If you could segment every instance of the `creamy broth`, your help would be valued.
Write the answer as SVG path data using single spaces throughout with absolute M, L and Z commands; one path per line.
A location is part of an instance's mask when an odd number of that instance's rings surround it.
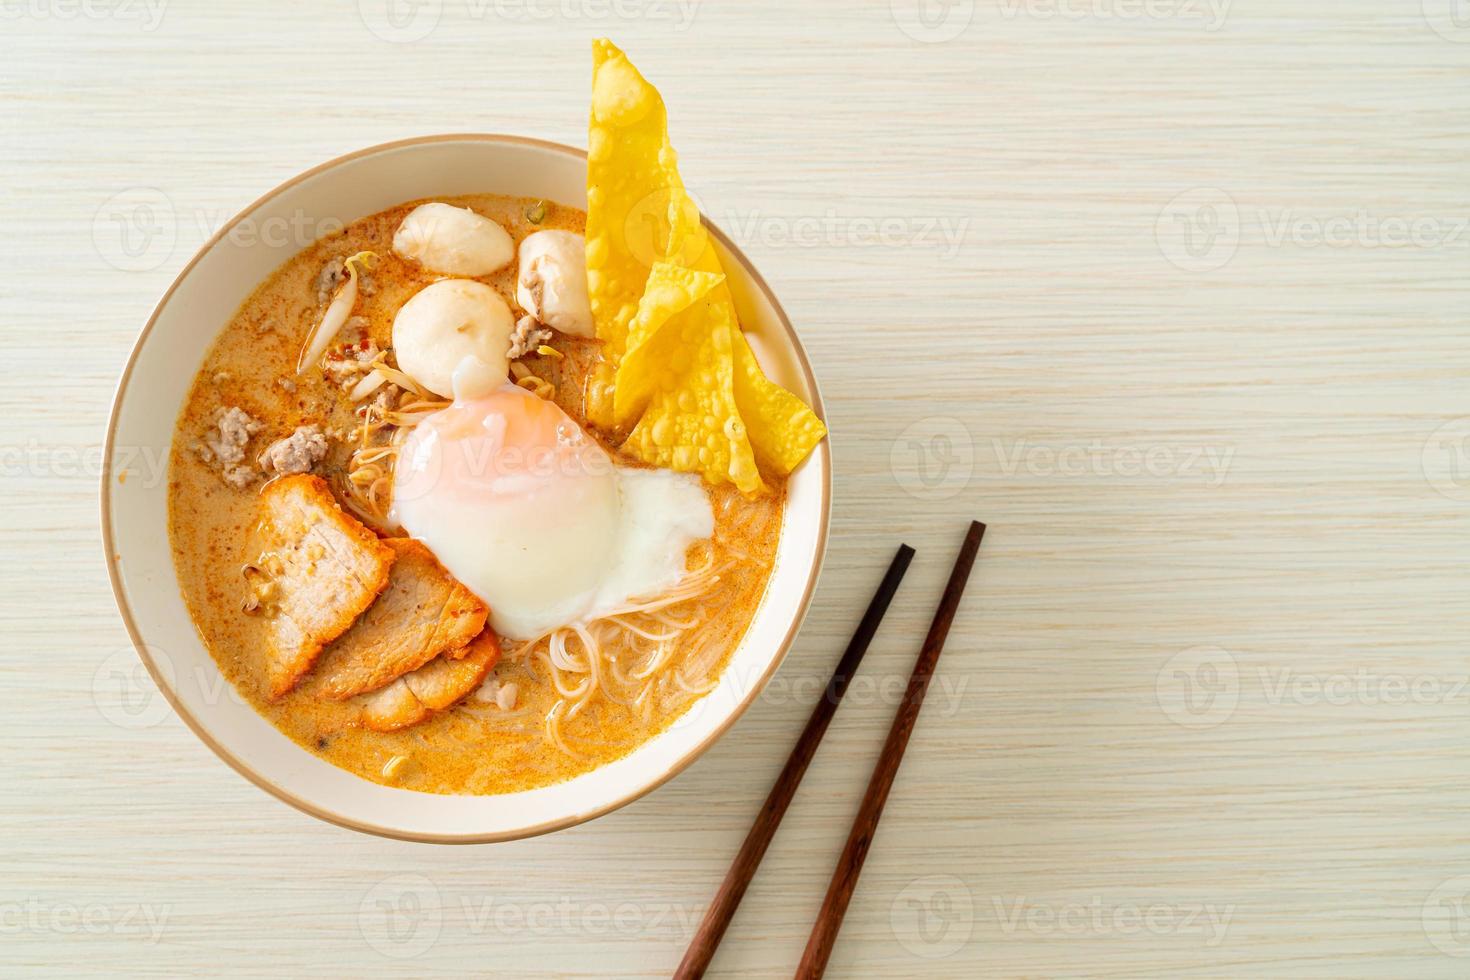
M 329 481 L 342 501 L 357 429 L 356 404 L 314 365 L 295 375 L 301 344 L 322 315 L 316 277 L 331 258 L 371 249 L 379 257 L 355 312 L 367 322 L 344 329 L 332 346 L 370 342 L 388 350 L 395 312 L 412 294 L 441 277 L 396 257 L 391 248 L 394 230 L 417 202 L 410 202 L 361 220 L 304 250 L 268 277 L 224 328 L 194 381 L 177 424 L 169 480 L 170 537 L 182 592 L 199 633 L 227 680 L 266 718 L 300 745 L 341 768 L 373 781 L 434 793 L 495 794 L 552 784 L 620 758 L 671 724 L 713 684 L 744 633 L 766 588 L 779 534 L 784 490 L 776 478 L 770 495 L 749 499 L 729 486 L 707 487 L 715 515 L 715 537 L 689 551 L 689 568 L 714 566 L 720 577 L 708 593 L 664 610 L 672 622 L 694 623 L 654 659 L 633 648 L 612 656 L 621 686 L 589 698 L 574 712 L 560 709 L 552 735 L 546 721 L 561 700 L 544 650 L 506 639 L 493 682 L 518 687 L 516 704 L 508 710 L 474 696 L 414 727 L 386 733 L 360 727 L 361 700 L 321 701 L 302 684 L 278 701 L 269 701 L 263 666 L 266 640 L 263 618 L 241 608 L 246 589 L 241 570 L 259 552 L 257 498 L 261 484 L 234 489 L 196 451 L 222 409 L 236 406 L 264 424 L 248 445 L 248 463 L 265 446 L 301 425 L 316 424 L 329 433 L 332 447 L 315 471 Z M 564 356 L 533 354 L 518 362 L 554 387 L 554 400 L 576 420 L 583 421 L 583 385 L 598 357 L 597 342 L 555 335 L 549 343 Z M 583 232 L 584 213 L 546 202 L 544 219 L 533 225 L 526 216 L 535 201 L 489 195 L 442 199 L 500 222 L 518 244 L 529 233 L 547 228 Z M 482 279 L 515 307 L 515 263 Z M 641 465 L 616 449 L 618 435 L 587 430 L 623 465 Z

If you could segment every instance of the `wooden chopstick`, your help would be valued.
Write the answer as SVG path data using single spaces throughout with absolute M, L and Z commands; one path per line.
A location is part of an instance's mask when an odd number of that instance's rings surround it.
M 902 544 L 897 552 L 816 706 L 695 934 L 674 978 L 702 977 L 768 847 L 797 788 L 914 555 L 914 549 Z
M 986 527 L 980 522 L 972 522 L 965 538 L 886 741 L 831 882 L 796 974 L 797 980 L 815 980 L 822 977 L 895 776 L 898 769 L 977 554 Z

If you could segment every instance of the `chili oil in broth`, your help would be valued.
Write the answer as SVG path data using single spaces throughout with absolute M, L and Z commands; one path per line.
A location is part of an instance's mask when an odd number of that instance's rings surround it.
M 360 701 L 319 701 L 304 683 L 275 703 L 265 695 L 265 620 L 242 609 L 246 588 L 241 568 L 258 554 L 256 486 L 241 491 L 226 485 L 215 468 L 192 452 L 223 408 L 237 406 L 265 424 L 248 446 L 247 463 L 267 444 L 302 425 L 317 424 L 332 436 L 330 453 L 317 468 L 340 497 L 357 435 L 356 404 L 313 363 L 296 376 L 296 360 L 306 338 L 321 316 L 316 277 L 331 258 L 369 250 L 379 256 L 354 311 L 367 320 L 365 329 L 344 329 L 328 350 L 369 341 L 390 349 L 394 314 L 416 291 L 442 277 L 401 259 L 390 248 L 395 231 L 417 200 L 365 218 L 301 251 L 260 285 L 220 333 L 191 386 L 177 424 L 169 473 L 170 538 L 182 593 L 200 636 L 229 683 L 265 718 L 303 747 L 331 763 L 374 782 L 434 793 L 497 794 L 553 784 L 622 757 L 673 723 L 715 682 L 748 626 L 764 593 L 779 537 L 784 485 L 771 477 L 772 494 L 749 499 L 730 486 L 706 487 L 716 516 L 713 540 L 690 549 L 690 568 L 712 561 L 722 574 L 710 593 L 672 612 L 703 619 L 674 643 L 664 669 L 682 672 L 638 705 L 595 694 L 577 715 L 561 718 L 559 733 L 570 755 L 547 739 L 545 718 L 559 700 L 544 657 L 518 654 L 520 642 L 502 638 L 503 655 L 492 676 L 519 689 L 516 707 L 508 711 L 471 696 L 454 708 L 400 732 L 380 733 L 359 726 Z M 490 194 L 439 199 L 498 221 L 517 243 L 538 229 L 563 229 L 582 234 L 586 215 L 555 203 Z M 597 342 L 556 335 L 550 342 L 564 357 L 534 354 L 519 362 L 554 386 L 554 401 L 581 423 L 584 382 L 597 357 Z M 514 307 L 516 262 L 482 279 Z M 619 451 L 604 434 L 587 429 L 622 465 L 643 465 Z

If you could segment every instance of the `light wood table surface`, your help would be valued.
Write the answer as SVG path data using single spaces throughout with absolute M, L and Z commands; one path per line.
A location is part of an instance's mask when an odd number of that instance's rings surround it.
M 837 977 L 1463 977 L 1470 973 L 1470 280 L 1470 11 L 1451 0 L 888 0 L 813 3 L 622 0 L 458 0 L 413 4 L 86 0 L 0 0 L 0 304 L 11 382 L 0 394 L 3 658 L 0 662 L 0 974 L 634 977 L 671 971 L 891 552 L 903 540 L 919 549 L 913 570 L 715 961 L 717 976 L 790 976 L 966 521 L 990 523 L 981 560 L 839 941 L 830 972 Z M 170 714 L 134 661 L 108 589 L 97 531 L 97 462 L 115 377 L 152 304 L 198 246 L 232 213 L 285 178 L 343 152 L 399 137 L 455 131 L 507 131 L 584 145 L 590 36 L 614 36 L 667 97 L 686 182 L 767 275 L 803 336 L 824 386 L 837 459 L 832 545 L 811 618 L 771 689 L 718 746 L 665 789 L 591 825 L 507 846 L 443 848 L 378 840 L 312 821 L 235 776 Z

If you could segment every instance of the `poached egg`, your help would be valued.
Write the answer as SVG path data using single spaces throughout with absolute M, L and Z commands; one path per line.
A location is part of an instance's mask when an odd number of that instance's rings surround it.
M 451 406 L 420 421 L 404 439 L 395 469 L 391 519 L 428 547 L 457 579 L 489 605 L 494 629 L 510 639 L 530 640 L 557 628 L 616 611 L 631 600 L 668 590 L 683 579 L 688 546 L 714 534 L 714 512 L 697 476 L 621 466 L 559 406 L 508 383 L 483 398 L 458 398 Z

